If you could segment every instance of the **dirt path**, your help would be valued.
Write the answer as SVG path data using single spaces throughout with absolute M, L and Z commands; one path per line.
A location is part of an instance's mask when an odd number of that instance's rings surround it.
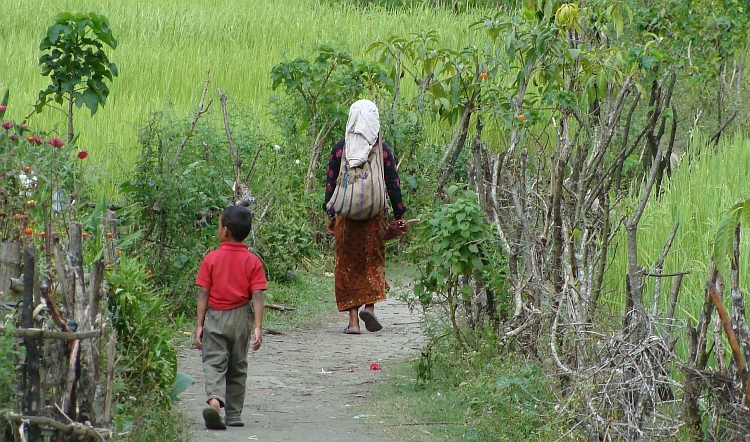
M 197 382 L 179 396 L 182 400 L 180 406 L 190 421 L 190 433 L 194 442 L 242 441 L 255 440 L 259 441 L 352 442 L 362 441 L 373 442 L 388 440 L 384 432 L 377 429 L 378 417 L 367 414 L 367 406 L 372 386 L 384 378 L 384 372 L 419 349 L 423 338 L 415 316 L 410 315 L 407 307 L 396 300 L 391 299 L 378 305 L 377 315 L 384 327 L 381 332 L 358 335 L 344 335 L 342 332 L 347 320 L 345 314 L 333 314 L 323 320 L 319 327 L 286 330 L 280 335 L 264 335 L 262 350 L 250 355 L 250 364 L 243 418 L 246 427 L 210 432 L 204 428 L 201 413 L 205 403 L 203 376 L 199 352 L 193 348 L 182 349 L 179 356 L 179 369 L 195 378 Z M 370 371 L 370 363 L 378 363 L 382 371 Z

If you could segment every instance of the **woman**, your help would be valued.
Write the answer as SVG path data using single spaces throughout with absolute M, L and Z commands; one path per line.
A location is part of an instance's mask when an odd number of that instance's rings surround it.
M 343 332 L 347 334 L 360 334 L 360 318 L 368 332 L 380 331 L 382 327 L 374 313 L 374 303 L 386 300 L 385 293 L 389 288 L 385 280 L 385 235 L 388 224 L 386 220 L 387 208 L 372 219 L 361 221 L 339 216 L 332 210 L 326 209 L 329 217 L 327 230 L 335 236 L 335 294 L 338 310 L 349 312 L 349 323 Z M 351 106 L 344 139 L 339 140 L 334 146 L 326 169 L 327 175 L 324 209 L 334 193 L 343 155 L 352 167 L 366 160 L 371 150 L 378 147 L 380 126 L 378 109 L 370 100 L 359 100 Z M 393 210 L 396 227 L 402 234 L 409 229 L 403 220 L 404 209 L 394 154 L 387 144 L 383 143 L 383 162 L 386 187 Z

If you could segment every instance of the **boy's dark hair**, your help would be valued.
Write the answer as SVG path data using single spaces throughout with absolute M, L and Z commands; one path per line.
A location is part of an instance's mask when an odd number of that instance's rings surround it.
M 252 213 L 248 208 L 241 206 L 230 206 L 222 211 L 221 216 L 223 226 L 227 227 L 231 233 L 233 238 L 238 241 L 243 241 L 248 236 L 252 226 Z

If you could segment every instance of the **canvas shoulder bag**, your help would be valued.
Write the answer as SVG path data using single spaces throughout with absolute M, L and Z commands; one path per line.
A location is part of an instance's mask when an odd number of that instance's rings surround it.
M 356 168 L 349 167 L 344 148 L 336 187 L 327 205 L 328 210 L 333 210 L 337 215 L 357 220 L 365 220 L 373 218 L 386 208 L 386 188 L 384 174 L 382 140 L 378 137 L 377 144 L 371 151 L 366 162 Z

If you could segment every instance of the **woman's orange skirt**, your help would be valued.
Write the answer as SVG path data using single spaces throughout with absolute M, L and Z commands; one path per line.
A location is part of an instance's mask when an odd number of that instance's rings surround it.
M 338 310 L 344 311 L 364 305 L 386 300 L 385 293 L 389 288 L 385 280 L 385 244 L 384 235 L 387 222 L 385 214 L 381 213 L 369 220 L 360 221 L 338 216 L 334 225 L 335 248 L 335 294 Z

